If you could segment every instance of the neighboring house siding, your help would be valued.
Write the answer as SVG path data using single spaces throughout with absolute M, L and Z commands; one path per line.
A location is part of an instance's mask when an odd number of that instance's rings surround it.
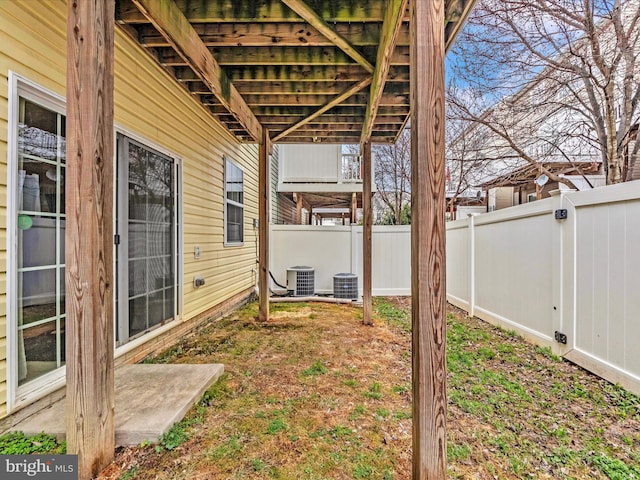
M 252 287 L 255 282 L 257 230 L 253 228 L 253 219 L 257 217 L 257 146 L 241 144 L 215 121 L 212 116 L 166 73 L 121 30 L 116 27 L 115 78 L 115 120 L 117 127 L 154 147 L 158 147 L 178 158 L 182 166 L 183 274 L 182 322 L 191 319 Z M 0 263 L 0 418 L 6 415 L 7 393 L 7 307 L 6 287 L 7 201 L 8 76 L 10 71 L 65 97 L 66 57 L 66 19 L 67 1 L 30 1 L 0 2 L 0 187 L 0 231 L 5 239 L 0 244 L 2 259 Z M 232 159 L 244 171 L 244 244 L 239 247 L 223 247 L 223 155 Z M 206 284 L 196 290 L 193 286 L 194 275 L 204 276 Z M 200 258 L 195 260 L 194 249 L 198 245 L 201 250 Z
M 295 203 L 293 202 L 282 193 L 276 193 L 275 195 L 278 200 L 278 207 L 277 216 L 273 219 L 272 224 L 296 224 L 297 207 Z

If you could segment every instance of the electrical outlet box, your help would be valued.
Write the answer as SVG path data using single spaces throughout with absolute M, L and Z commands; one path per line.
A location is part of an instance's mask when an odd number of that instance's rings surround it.
M 205 285 L 205 279 L 202 277 L 197 276 L 195 277 L 194 278 L 194 288 L 198 288 L 204 285 Z
M 258 228 L 259 224 L 259 219 L 257 218 L 253 218 L 253 228 Z
M 194 249 L 194 257 L 195 259 L 199 259 L 201 255 L 201 250 L 200 246 L 195 246 Z

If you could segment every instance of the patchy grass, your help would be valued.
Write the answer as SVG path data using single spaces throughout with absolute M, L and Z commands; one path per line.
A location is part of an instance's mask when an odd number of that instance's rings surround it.
M 151 362 L 169 363 L 225 363 L 226 374 L 206 392 L 199 404 L 157 444 L 119 450 L 115 462 L 101 474 L 103 479 L 281 479 L 286 480 L 341 479 L 411 479 L 411 375 L 409 298 L 375 299 L 376 322 L 374 328 L 362 326 L 360 309 L 348 305 L 283 303 L 272 305 L 272 320 L 264 325 L 254 320 L 258 309 L 253 303 L 230 317 L 214 322 Z M 512 332 L 496 329 L 451 307 L 448 316 L 448 454 L 450 478 L 497 479 L 640 478 L 640 399 L 618 387 L 613 386 L 556 357 L 550 350 L 529 345 Z

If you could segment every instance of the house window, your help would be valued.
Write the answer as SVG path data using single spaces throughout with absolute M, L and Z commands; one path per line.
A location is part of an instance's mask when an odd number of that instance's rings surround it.
M 225 245 L 242 245 L 244 240 L 244 196 L 243 171 L 233 162 L 225 157 L 224 168 L 225 181 L 224 188 L 225 210 L 224 233 L 224 241 Z
M 10 285 L 9 306 L 11 331 L 15 337 L 11 340 L 12 384 L 11 389 L 22 386 L 58 370 L 65 362 L 65 262 L 64 258 L 66 153 L 64 102 L 12 77 L 17 95 L 12 97 L 11 129 L 14 133 L 10 150 L 9 177 L 10 191 L 13 197 L 9 205 L 9 265 Z

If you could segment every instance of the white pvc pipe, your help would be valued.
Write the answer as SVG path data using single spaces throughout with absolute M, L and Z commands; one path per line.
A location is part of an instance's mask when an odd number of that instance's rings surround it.
M 285 302 L 320 302 L 331 303 L 350 304 L 354 301 L 350 299 L 344 299 L 331 297 L 309 296 L 301 297 L 289 296 L 287 297 L 270 297 L 269 301 L 274 303 Z

